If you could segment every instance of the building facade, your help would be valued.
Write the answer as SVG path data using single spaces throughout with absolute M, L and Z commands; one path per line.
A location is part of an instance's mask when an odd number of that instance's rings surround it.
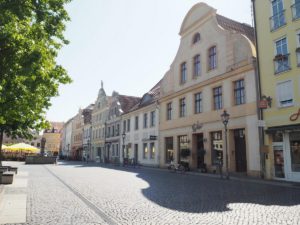
M 91 160 L 95 160 L 98 155 L 100 162 L 104 162 L 105 142 L 105 121 L 107 120 L 108 112 L 110 101 L 110 97 L 106 95 L 106 94 L 103 87 L 103 83 L 101 81 L 101 87 L 98 93 L 97 99 L 94 106 L 92 113 L 92 134 L 91 139 L 92 137 L 91 144 L 92 144 L 91 151 L 92 151 L 91 156 Z
M 48 155 L 58 156 L 61 148 L 62 128 L 63 130 L 64 123 L 62 122 L 50 122 L 52 128 L 44 130 L 42 137 L 45 141 L 45 153 L 50 154 Z
M 94 159 L 91 149 L 91 145 L 92 129 L 92 113 L 94 106 L 94 104 L 90 104 L 89 106 L 84 109 L 83 109 L 82 113 L 83 119 L 83 138 L 82 136 L 83 142 L 83 158 L 88 161 L 93 161 Z
M 108 112 L 108 116 L 105 125 L 106 130 L 105 145 L 106 143 L 105 160 L 106 162 L 115 163 L 117 164 L 123 162 L 125 156 L 121 150 L 121 116 L 126 113 L 135 105 L 139 102 L 140 98 L 131 96 L 121 95 L 117 92 L 113 92 L 110 106 Z
M 62 132 L 62 145 L 61 150 L 62 148 L 61 154 L 61 158 L 66 159 L 70 159 L 71 157 L 72 138 L 72 134 L 73 118 L 71 118 L 65 123 L 64 124 Z
M 260 163 L 258 139 L 258 127 L 256 86 L 253 59 L 256 55 L 254 43 L 254 31 L 251 26 L 234 21 L 217 14 L 215 9 L 203 3 L 198 3 L 187 13 L 180 30 L 181 42 L 176 56 L 168 71 L 163 78 L 161 85 L 159 138 L 160 160 L 160 165 L 165 168 L 171 161 L 187 163 L 192 170 L 206 170 L 215 172 L 220 164 L 226 169 L 226 154 L 228 157 L 228 171 L 244 173 L 254 176 L 260 176 Z M 228 127 L 228 147 L 226 152 L 224 125 L 221 120 L 221 115 L 226 109 L 230 116 Z
M 256 27 L 259 68 L 261 91 L 261 102 L 266 104 L 261 104 L 262 112 L 262 118 L 265 122 L 264 133 L 264 146 L 263 150 L 265 155 L 265 173 L 267 178 L 294 181 L 300 181 L 300 74 L 300 0 L 252 0 L 254 8 L 255 21 Z
M 159 146 L 158 142 L 159 130 L 159 107 L 158 102 L 160 91 L 160 81 L 150 91 L 143 95 L 140 101 L 127 113 L 122 115 L 122 148 L 124 153 L 124 157 L 137 163 L 141 165 L 159 167 Z
M 78 113 L 74 116 L 72 124 L 72 133 L 71 152 L 71 159 L 76 160 L 83 160 L 83 127 L 84 123 L 82 114 L 83 110 L 81 109 L 79 109 Z

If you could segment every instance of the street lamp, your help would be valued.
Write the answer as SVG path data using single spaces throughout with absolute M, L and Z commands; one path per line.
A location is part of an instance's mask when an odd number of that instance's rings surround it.
M 125 156 L 124 158 L 125 150 L 125 139 L 126 135 L 125 130 L 122 134 L 123 144 L 122 148 L 123 150 L 122 149 L 123 157 L 123 163 L 124 165 L 124 160 Z
M 221 114 L 221 118 L 225 128 L 225 151 L 226 157 L 225 155 L 226 159 L 226 179 L 229 179 L 228 161 L 228 153 L 227 138 L 227 123 L 228 125 L 230 115 L 228 114 L 226 110 L 225 111 L 224 109 L 223 114 Z

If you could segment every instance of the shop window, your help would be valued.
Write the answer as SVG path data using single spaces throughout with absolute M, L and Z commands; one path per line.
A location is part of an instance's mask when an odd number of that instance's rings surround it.
M 212 163 L 213 165 L 217 165 L 222 164 L 223 166 L 223 147 L 222 132 L 220 131 L 216 131 L 218 132 L 212 132 L 211 135 L 211 140 L 212 158 Z
M 165 149 L 166 159 L 166 163 L 169 163 L 174 160 L 174 154 L 173 141 L 173 137 L 166 137 L 165 140 Z
M 143 146 L 143 158 L 146 159 L 148 158 L 148 147 L 147 143 L 144 143 Z
M 152 141 L 150 144 L 150 158 L 153 159 L 155 158 L 155 145 Z
M 186 155 L 186 152 L 189 151 L 188 146 L 189 141 L 188 140 L 188 136 L 186 135 L 181 135 L 183 136 L 178 136 L 179 150 L 179 161 L 181 161 L 181 160 L 186 158 L 189 155 Z
M 277 144 L 279 145 L 273 145 L 274 161 L 274 167 L 275 177 L 279 178 L 283 178 L 285 177 L 284 168 L 284 160 L 283 145 L 281 144 Z
M 290 144 L 291 162 L 291 170 L 294 172 L 300 172 L 300 132 L 291 132 L 289 138 L 290 136 Z

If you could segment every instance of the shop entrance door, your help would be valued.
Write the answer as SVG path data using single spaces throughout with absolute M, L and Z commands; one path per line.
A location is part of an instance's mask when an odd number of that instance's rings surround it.
M 238 129 L 234 130 L 235 151 L 236 167 L 236 172 L 247 172 L 247 163 L 246 152 L 245 133 L 245 129 Z
M 205 154 L 203 139 L 203 134 L 196 134 L 196 141 L 197 157 L 197 167 L 198 169 L 202 169 L 204 167 L 203 163 L 204 165 L 204 154 Z
M 138 144 L 135 144 L 134 147 L 134 155 L 135 163 L 138 163 Z
M 286 152 L 287 161 L 286 170 L 287 179 L 293 181 L 300 182 L 300 132 L 290 132 L 285 135 L 285 140 L 289 140 L 285 142 L 286 146 L 285 146 L 287 151 Z

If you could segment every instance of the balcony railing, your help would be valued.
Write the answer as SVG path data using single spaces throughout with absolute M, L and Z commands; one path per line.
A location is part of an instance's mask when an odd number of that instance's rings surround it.
M 276 74 L 289 70 L 290 70 L 290 63 L 289 54 L 284 54 L 286 55 L 281 54 L 277 54 L 279 55 L 276 55 L 274 59 L 275 73 Z
M 278 29 L 280 27 L 285 25 L 286 24 L 285 15 L 285 10 L 282 11 L 276 14 L 271 17 L 270 18 L 271 31 Z
M 298 2 L 294 4 L 291 6 L 292 11 L 293 19 L 294 20 L 299 19 L 300 17 L 300 2 Z

